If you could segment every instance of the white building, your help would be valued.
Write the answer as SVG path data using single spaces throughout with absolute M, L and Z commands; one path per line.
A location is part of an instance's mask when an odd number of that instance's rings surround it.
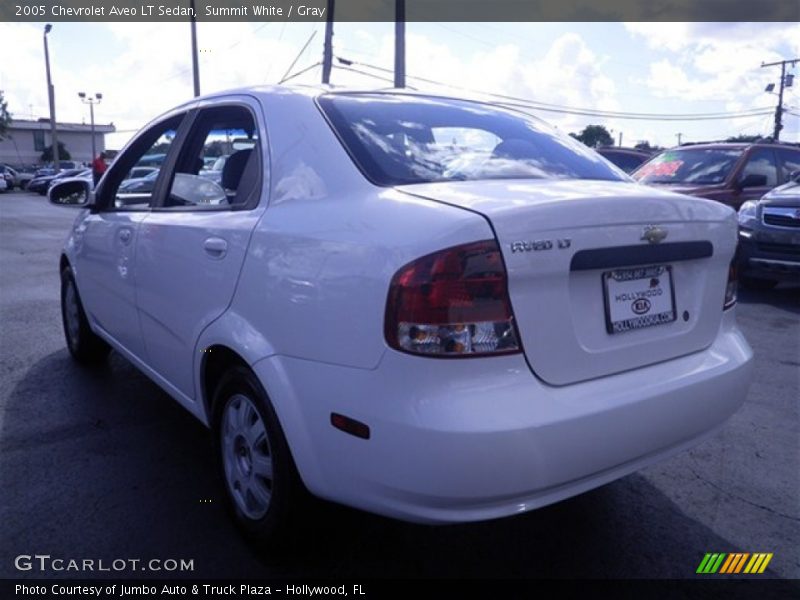
M 40 164 L 42 151 L 51 144 L 50 119 L 43 118 L 36 120 L 12 119 L 7 131 L 7 136 L 0 140 L 0 162 L 12 165 L 27 165 Z M 88 162 L 92 160 L 92 143 L 91 126 L 87 124 L 67 123 L 57 123 L 57 138 L 69 153 L 73 161 Z M 95 124 L 95 146 L 98 153 L 105 149 L 105 134 L 115 132 L 114 124 Z

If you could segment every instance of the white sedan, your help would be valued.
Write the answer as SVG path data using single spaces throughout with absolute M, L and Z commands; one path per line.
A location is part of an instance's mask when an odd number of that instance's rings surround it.
M 694 445 L 720 427 L 744 401 L 752 374 L 752 353 L 735 320 L 736 285 L 732 262 L 737 240 L 736 214 L 725 205 L 640 186 L 592 151 L 525 114 L 478 102 L 393 91 L 365 92 L 273 87 L 237 90 L 192 101 L 152 121 L 120 153 L 95 190 L 80 181 L 61 183 L 49 192 L 53 203 L 83 207 L 61 255 L 63 323 L 69 350 L 80 364 L 101 362 L 113 347 L 213 431 L 221 481 L 234 516 L 248 535 L 273 540 L 291 530 L 299 495 L 305 492 L 369 511 L 416 522 L 443 523 L 490 519 L 528 511 L 600 486 Z M 131 169 L 153 149 L 167 152 L 152 191 L 120 203 L 117 191 Z M 217 184 L 199 175 L 208 148 L 237 139 Z

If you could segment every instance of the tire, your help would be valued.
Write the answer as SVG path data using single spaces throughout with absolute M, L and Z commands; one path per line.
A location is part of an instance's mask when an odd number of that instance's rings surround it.
M 91 329 L 80 299 L 77 288 L 71 269 L 67 267 L 61 272 L 61 306 L 62 322 L 67 346 L 73 358 L 82 365 L 96 365 L 104 362 L 110 351 L 110 346 L 101 338 L 96 335 Z
M 765 291 L 773 289 L 777 284 L 778 282 L 774 280 L 745 277 L 741 277 L 740 282 L 746 289 L 758 291 Z
M 286 549 L 308 495 L 299 476 L 277 416 L 261 384 L 252 372 L 244 367 L 233 367 L 222 377 L 213 396 L 214 418 L 212 424 L 216 462 L 228 509 L 239 528 L 249 540 L 265 550 Z

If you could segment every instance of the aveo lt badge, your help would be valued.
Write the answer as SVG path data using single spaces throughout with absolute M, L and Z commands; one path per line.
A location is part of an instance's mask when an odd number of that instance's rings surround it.
M 563 249 L 568 249 L 571 245 L 571 239 L 566 238 L 551 240 L 519 241 L 511 242 L 510 246 L 512 253 L 550 250 L 554 248 Z

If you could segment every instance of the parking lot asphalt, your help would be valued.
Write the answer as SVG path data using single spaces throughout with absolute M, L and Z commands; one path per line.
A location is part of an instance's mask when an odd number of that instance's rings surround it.
M 207 578 L 280 577 L 445 577 L 692 578 L 705 552 L 772 552 L 773 558 L 764 577 L 800 578 L 800 425 L 800 287 L 783 285 L 771 292 L 740 292 L 738 319 L 756 355 L 755 379 L 745 404 L 714 438 L 672 459 L 578 497 L 517 517 L 478 524 L 438 527 L 405 524 L 321 502 L 309 506 L 308 526 L 298 535 L 293 552 L 278 556 L 261 553 L 244 543 L 225 514 L 212 464 L 210 439 L 204 427 L 115 352 L 106 368 L 91 372 L 71 362 L 63 340 L 59 309 L 58 255 L 75 210 L 49 206 L 38 194 L 0 193 L 0 573 L 0 577 L 75 577 L 92 573 L 17 571 L 13 560 L 20 554 L 44 554 L 69 559 L 193 559 L 191 574 L 125 571 L 113 575 L 129 577 L 196 576 Z

